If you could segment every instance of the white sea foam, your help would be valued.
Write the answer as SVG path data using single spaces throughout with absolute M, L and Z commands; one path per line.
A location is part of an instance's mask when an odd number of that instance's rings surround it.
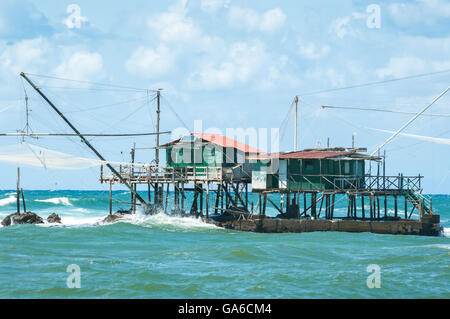
M 0 199 L 0 206 L 5 206 L 10 204 L 16 202 L 16 197 L 12 195 L 11 194 L 8 198 Z
M 64 197 L 55 197 L 57 198 L 53 198 L 41 200 L 37 199 L 34 201 L 39 202 L 51 203 L 57 205 L 72 206 L 72 204 L 69 199 L 70 198 Z
M 81 227 L 94 226 L 99 224 L 103 219 L 103 217 L 92 217 L 86 218 L 88 217 L 82 217 L 64 216 L 60 216 L 61 218 L 61 223 L 48 223 L 45 219 L 43 224 L 39 224 L 36 226 L 45 227 Z
M 450 228 L 448 227 L 445 228 L 444 227 L 442 233 L 444 237 L 450 237 Z
M 211 224 L 203 222 L 200 218 L 186 217 L 181 217 L 169 216 L 163 213 L 159 213 L 159 214 L 140 217 L 139 214 L 132 215 L 132 223 L 146 227 L 151 227 L 149 228 L 157 227 L 170 228 L 174 230 L 206 229 L 212 229 L 217 227 Z

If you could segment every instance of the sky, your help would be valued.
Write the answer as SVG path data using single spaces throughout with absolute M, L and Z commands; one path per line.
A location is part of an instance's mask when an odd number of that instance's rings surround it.
M 25 72 L 83 133 L 120 133 L 151 132 L 155 131 L 155 109 L 154 90 L 161 88 L 161 131 L 172 131 L 178 128 L 195 131 L 194 121 L 201 120 L 203 131 L 215 128 L 225 133 L 228 128 L 280 129 L 280 151 L 293 150 L 293 114 L 290 110 L 295 95 L 299 97 L 298 148 L 325 146 L 329 138 L 331 146 L 351 147 L 353 135 L 356 147 L 368 147 L 369 153 L 389 137 L 389 133 L 374 130 L 396 131 L 413 115 L 360 111 L 322 109 L 321 105 L 363 107 L 418 112 L 450 85 L 450 72 L 431 75 L 344 90 L 310 94 L 314 92 L 435 72 L 450 69 L 450 2 L 442 0 L 394 1 L 273 1 L 201 0 L 155 1 L 52 1 L 2 0 L 0 4 L 0 132 L 15 132 L 25 127 L 25 92 L 29 99 L 31 128 L 35 132 L 72 133 L 62 121 L 18 74 Z M 399 135 L 385 147 L 387 175 L 424 175 L 423 187 L 426 193 L 450 193 L 450 146 Z M 107 189 L 98 182 L 99 168 L 72 171 L 60 171 L 22 166 L 22 186 L 31 189 Z M 154 136 L 126 138 L 95 138 L 89 139 L 109 161 L 129 161 L 131 147 L 146 148 L 155 146 Z M 27 143 L 83 157 L 96 158 L 77 138 L 51 137 L 36 139 L 26 138 Z M 404 133 L 450 139 L 449 117 L 419 117 Z M 0 163 L 0 189 L 14 189 L 16 181 L 16 164 Z M 430 107 L 429 113 L 449 114 L 450 92 Z M 149 162 L 155 156 L 152 150 L 137 150 L 137 162 Z M 17 137 L 0 137 L 0 148 L 20 142 Z M 160 142 L 168 142 L 172 136 L 163 134 Z

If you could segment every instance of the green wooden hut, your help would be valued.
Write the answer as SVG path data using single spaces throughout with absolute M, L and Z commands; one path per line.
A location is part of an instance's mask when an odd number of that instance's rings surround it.
M 166 162 L 168 167 L 179 168 L 185 167 L 195 169 L 196 174 L 200 175 L 205 172 L 205 168 L 227 168 L 233 171 L 233 178 L 251 178 L 252 168 L 252 164 L 247 158 L 250 156 L 255 156 L 265 153 L 255 148 L 222 135 L 217 134 L 190 133 L 192 134 L 183 137 L 161 146 L 166 149 Z
M 252 190 L 268 190 L 281 189 L 309 191 L 310 190 L 349 189 L 364 188 L 365 164 L 365 160 L 378 160 L 378 158 L 359 153 L 366 149 L 352 149 L 334 148 L 332 149 L 311 149 L 295 152 L 289 152 L 263 155 L 248 157 L 256 162 L 253 164 L 252 173 Z

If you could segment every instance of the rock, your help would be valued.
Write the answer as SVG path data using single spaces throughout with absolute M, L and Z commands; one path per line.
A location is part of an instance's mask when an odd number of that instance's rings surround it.
M 58 214 L 53 213 L 52 214 L 48 216 L 47 221 L 49 223 L 61 223 L 61 219 Z
M 14 223 L 17 224 L 38 224 L 43 223 L 43 219 L 41 217 L 34 213 L 30 212 L 25 212 L 27 213 L 22 214 L 19 216 L 15 216 L 14 219 Z
M 9 216 L 5 217 L 1 223 L 4 226 L 9 226 L 13 223 L 15 222 L 13 221 L 15 217 L 19 217 L 20 215 L 20 214 L 16 212 L 16 213 L 8 215 Z
M 131 214 L 131 212 L 126 210 L 120 210 L 115 213 L 111 215 L 108 215 L 105 219 L 104 217 L 103 223 L 111 223 L 116 221 L 126 216 Z
M 15 213 L 8 216 L 2 221 L 2 225 L 7 226 L 17 224 L 38 224 L 43 223 L 43 219 L 39 216 L 38 215 L 31 212 L 27 212 L 23 214 Z

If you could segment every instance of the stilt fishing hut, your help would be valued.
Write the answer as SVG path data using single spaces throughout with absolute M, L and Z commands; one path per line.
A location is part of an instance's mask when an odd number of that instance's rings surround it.
M 319 217 L 324 207 L 325 219 L 341 218 L 345 219 L 378 220 L 397 219 L 401 217 L 398 208 L 398 198 L 402 197 L 404 201 L 404 219 L 410 219 L 412 212 L 407 210 L 408 202 L 412 204 L 412 210 L 417 209 L 420 220 L 426 215 L 432 215 L 431 203 L 430 199 L 422 194 L 421 182 L 422 176 L 404 176 L 400 174 L 396 176 L 385 176 L 384 161 L 381 157 L 363 154 L 367 149 L 343 148 L 325 148 L 323 149 L 307 149 L 302 151 L 250 156 L 249 159 L 255 161 L 252 172 L 252 190 L 263 195 L 265 209 L 267 200 L 278 210 L 281 218 L 304 217 L 315 219 Z M 344 195 L 348 196 L 347 215 L 342 217 L 333 216 L 336 195 Z M 273 193 L 282 193 L 282 198 L 287 197 L 285 208 L 277 205 L 267 196 Z M 395 203 L 394 216 L 388 216 L 387 197 L 393 197 Z M 374 176 L 366 171 L 367 161 L 371 166 L 373 161 L 378 168 L 378 174 Z M 303 209 L 300 211 L 301 202 L 299 198 L 303 196 Z M 365 203 L 371 202 L 367 213 Z M 310 203 L 305 202 L 309 193 Z M 383 168 L 383 174 L 380 174 L 380 164 Z M 361 200 L 361 205 L 357 205 L 357 199 Z M 384 202 L 383 208 L 379 202 Z M 266 214 L 264 209 L 261 214 Z
M 248 187 L 251 182 L 252 166 L 247 157 L 264 153 L 258 149 L 219 134 L 211 134 L 193 133 L 158 147 L 166 150 L 166 166 L 153 164 L 136 167 L 130 166 L 117 168 L 120 175 L 132 185 L 141 184 L 148 184 L 149 203 L 153 200 L 149 197 L 153 188 L 154 192 L 153 206 L 155 211 L 161 210 L 168 211 L 169 202 L 169 185 L 173 186 L 174 193 L 173 200 L 173 213 L 185 215 L 186 211 L 185 202 L 187 191 L 194 191 L 192 205 L 188 213 L 197 216 L 205 216 L 209 219 L 210 209 L 216 215 L 221 211 L 230 210 L 249 212 Z M 113 174 L 106 174 L 102 171 L 100 179 L 102 183 L 120 183 L 119 179 Z M 215 193 L 214 206 L 211 207 L 211 192 Z

